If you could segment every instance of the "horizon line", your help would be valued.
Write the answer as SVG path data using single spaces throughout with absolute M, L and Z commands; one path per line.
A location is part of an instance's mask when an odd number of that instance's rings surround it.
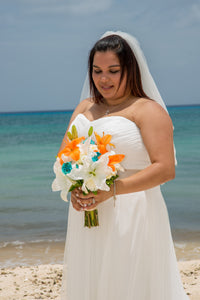
M 53 110 L 33 110 L 17 111 L 4 111 L 6 112 L 2 111 L 2 113 L 0 110 L 0 114 L 29 114 L 34 113 L 32 114 L 37 113 L 57 113 L 62 112 L 60 113 L 65 112 L 72 112 L 75 110 L 73 109 L 57 109 Z M 174 107 L 191 107 L 200 106 L 200 104 L 177 104 L 175 105 L 166 105 L 167 108 Z

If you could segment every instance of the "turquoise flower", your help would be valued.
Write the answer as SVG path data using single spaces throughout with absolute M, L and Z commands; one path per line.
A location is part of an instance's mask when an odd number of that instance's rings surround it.
M 65 175 L 70 173 L 72 169 L 72 165 L 71 162 L 66 162 L 68 163 L 64 163 L 62 166 L 62 171 Z
M 92 161 L 94 162 L 98 160 L 100 155 L 102 154 L 98 152 L 96 152 L 96 155 L 92 157 Z
M 95 145 L 96 144 L 95 141 L 91 140 L 90 143 L 91 144 Z M 83 143 L 84 145 L 87 140 L 86 138 L 84 141 L 83 139 Z

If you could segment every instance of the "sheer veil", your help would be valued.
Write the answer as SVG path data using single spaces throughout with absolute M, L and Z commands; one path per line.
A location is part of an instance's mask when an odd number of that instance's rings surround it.
M 115 31 L 108 31 L 103 34 L 101 38 L 111 35 L 115 34 L 118 35 L 124 39 L 125 39 L 131 48 L 137 60 L 140 69 L 143 88 L 143 89 L 147 96 L 159 103 L 167 112 L 167 110 L 166 106 L 160 94 L 152 76 L 150 72 L 144 55 L 136 38 L 129 34 L 124 32 L 119 31 L 113 32 Z M 89 81 L 88 72 L 82 89 L 80 100 L 81 101 L 91 96 L 90 93 Z M 175 160 L 177 164 L 176 158 L 175 154 Z M 175 151 L 175 146 L 174 149 Z
M 114 34 L 118 35 L 124 39 L 125 39 L 131 48 L 137 60 L 140 69 L 143 87 L 144 91 L 150 98 L 155 100 L 156 101 L 166 110 L 167 110 L 163 100 L 151 75 L 145 58 L 144 55 L 136 38 L 127 33 L 119 31 L 113 32 L 115 31 L 106 31 L 101 38 Z M 80 101 L 81 101 L 86 98 L 90 97 L 90 93 L 89 84 L 88 74 L 87 74 L 82 91 Z

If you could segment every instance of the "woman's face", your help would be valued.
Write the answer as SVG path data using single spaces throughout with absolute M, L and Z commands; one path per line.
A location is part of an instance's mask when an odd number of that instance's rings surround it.
M 127 80 L 126 71 L 123 78 L 121 83 L 120 85 L 121 72 L 122 72 L 119 60 L 116 54 L 112 51 L 101 52 L 97 51 L 94 56 L 93 63 L 93 70 L 92 75 L 94 83 L 100 94 L 106 99 L 117 99 L 125 96 L 126 92 L 127 94 L 126 87 L 126 82 Z

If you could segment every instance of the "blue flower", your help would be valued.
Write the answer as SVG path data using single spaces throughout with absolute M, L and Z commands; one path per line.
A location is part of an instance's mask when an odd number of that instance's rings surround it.
M 96 152 L 97 157 L 99 158 L 101 155 L 101 153 L 100 152 Z
M 96 155 L 92 157 L 92 161 L 94 162 L 98 160 L 98 157 Z
M 65 174 L 69 174 L 71 171 L 72 170 L 72 166 L 71 162 L 66 162 L 68 163 L 64 163 L 62 166 L 62 172 Z
M 102 153 L 96 152 L 96 155 L 92 157 L 92 161 L 94 162 L 98 160 L 98 159 L 101 154 Z
M 95 143 L 92 139 L 90 142 L 90 144 L 96 145 L 95 144 Z M 83 139 L 83 145 L 85 143 L 87 139 L 85 139 L 84 141 Z

